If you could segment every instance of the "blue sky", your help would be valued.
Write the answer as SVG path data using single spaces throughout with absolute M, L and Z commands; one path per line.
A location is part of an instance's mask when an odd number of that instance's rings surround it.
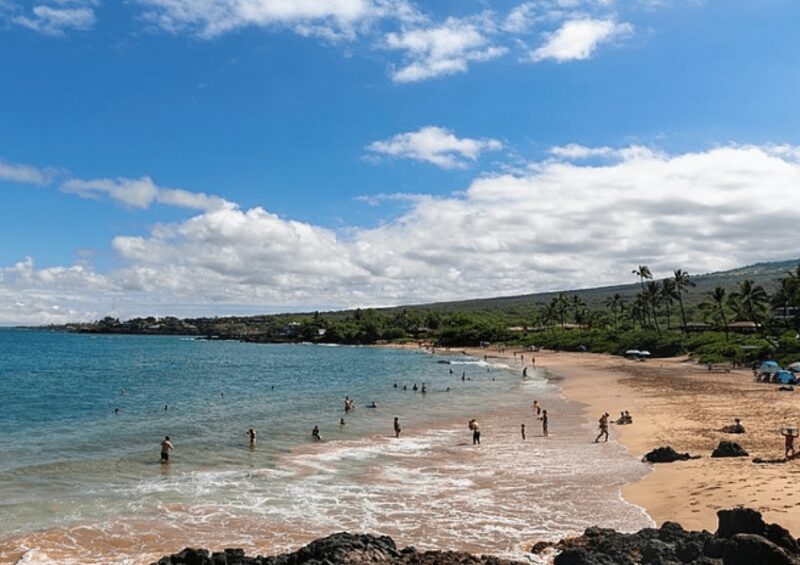
M 696 273 L 762 259 L 795 257 L 798 242 L 774 229 L 795 199 L 800 139 L 800 6 L 795 2 L 595 0 L 412 2 L 408 0 L 222 0 L 40 1 L 0 0 L 0 242 L 0 323 L 86 319 L 100 315 L 221 313 L 390 304 L 528 292 L 626 281 L 632 264 L 649 262 L 656 272 L 679 266 Z M 590 280 L 582 272 L 587 260 L 597 267 Z M 756 233 L 740 233 L 752 222 Z

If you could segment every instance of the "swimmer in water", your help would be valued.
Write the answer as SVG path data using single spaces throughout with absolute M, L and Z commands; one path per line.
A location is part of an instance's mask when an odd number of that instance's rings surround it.
M 164 411 L 168 411 L 168 406 L 169 405 L 165 404 L 164 409 Z
M 466 380 L 466 375 L 465 371 L 463 372 L 462 373 L 461 380 L 464 381 Z
M 346 424 L 345 420 L 343 419 L 345 418 L 341 418 L 340 421 L 340 426 L 345 426 Z
M 256 432 L 254 428 L 250 428 L 247 432 L 249 439 L 250 446 L 253 447 L 256 445 Z
M 120 413 L 120 410 L 117 406 L 114 410 L 114 414 L 117 415 Z
M 371 401 L 373 402 L 367 407 L 372 408 L 377 408 L 378 406 L 376 402 L 375 401 Z
M 319 427 L 315 425 L 312 431 L 312 439 L 319 441 L 321 440 Z
M 425 394 L 426 392 L 426 385 L 423 381 L 421 389 L 421 393 Z

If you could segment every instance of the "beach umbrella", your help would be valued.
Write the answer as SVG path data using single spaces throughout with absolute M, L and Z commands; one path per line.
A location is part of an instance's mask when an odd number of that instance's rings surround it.
M 789 370 L 796 371 L 800 371 L 800 360 L 799 362 L 795 362 L 789 365 L 788 368 Z
M 767 361 L 761 362 L 760 369 L 761 372 L 773 374 L 778 372 L 781 369 L 777 362 L 771 360 Z
M 635 349 L 632 349 L 625 351 L 625 355 L 632 356 L 638 356 L 642 353 L 639 350 Z
M 642 350 L 641 352 L 640 350 L 640 356 L 651 356 L 651 354 L 650 352 L 646 350 Z
M 796 384 L 797 380 L 795 376 L 791 371 L 781 370 L 776 373 L 775 377 L 778 383 L 783 384 Z

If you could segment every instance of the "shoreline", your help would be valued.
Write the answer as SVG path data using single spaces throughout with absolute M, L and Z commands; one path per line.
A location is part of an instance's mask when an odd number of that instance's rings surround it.
M 633 457 L 639 458 L 654 448 L 669 445 L 677 451 L 700 455 L 700 459 L 653 465 L 652 471 L 640 480 L 626 485 L 621 492 L 626 501 L 644 508 L 659 526 L 667 521 L 677 521 L 688 529 L 713 531 L 717 523 L 717 510 L 739 506 L 751 507 L 761 512 L 767 520 L 781 523 L 793 533 L 800 532 L 800 515 L 795 510 L 800 507 L 800 497 L 792 487 L 791 480 L 800 470 L 794 462 L 769 465 L 752 463 L 752 457 L 774 459 L 783 455 L 783 441 L 776 431 L 784 422 L 793 420 L 800 405 L 791 392 L 779 392 L 775 386 L 753 382 L 751 371 L 739 369 L 723 373 L 710 372 L 687 357 L 654 359 L 642 362 L 600 354 L 541 351 L 536 353 L 537 367 L 547 368 L 564 377 L 559 385 L 565 398 L 583 403 L 587 416 L 594 421 L 604 412 L 610 412 L 612 420 L 623 410 L 630 410 L 635 424 L 610 427 L 612 437 L 624 445 Z M 750 453 L 748 458 L 710 458 L 710 452 L 723 440 L 738 442 Z M 748 433 L 735 435 L 720 432 L 721 427 L 731 424 L 735 417 L 740 417 Z
M 777 430 L 786 423 L 794 424 L 800 418 L 800 399 L 791 392 L 780 392 L 775 385 L 754 382 L 750 371 L 744 368 L 714 373 L 687 357 L 657 358 L 642 362 L 605 354 L 546 351 L 529 352 L 513 347 L 505 351 L 467 347 L 451 350 L 481 358 L 502 359 L 516 364 L 520 371 L 524 365 L 515 354 L 523 353 L 529 368 L 531 356 L 535 357 L 535 367 L 558 375 L 554 381 L 566 400 L 580 403 L 585 418 L 594 423 L 606 411 L 613 422 L 622 410 L 631 411 L 634 425 L 610 425 L 610 441 L 618 441 L 635 460 L 655 448 L 665 446 L 702 457 L 694 460 L 651 465 L 651 470 L 642 479 L 626 484 L 620 491 L 625 501 L 644 510 L 659 526 L 667 521 L 677 521 L 689 530 L 716 529 L 718 510 L 742 506 L 757 509 L 769 521 L 778 522 L 795 534 L 800 533 L 800 494 L 794 489 L 792 480 L 800 474 L 798 463 L 758 464 L 752 462 L 752 458 L 775 459 L 783 456 L 783 440 Z M 736 441 L 749 452 L 748 458 L 711 458 L 710 454 L 720 441 Z M 719 431 L 739 417 L 748 433 L 733 435 Z M 593 443 L 594 436 L 587 436 L 587 447 Z M 445 349 L 437 349 L 436 353 L 448 353 Z

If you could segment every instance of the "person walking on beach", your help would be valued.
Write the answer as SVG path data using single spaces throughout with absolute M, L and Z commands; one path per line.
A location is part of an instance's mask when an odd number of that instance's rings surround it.
M 471 429 L 473 433 L 472 435 L 473 445 L 480 445 L 480 428 L 478 423 L 476 419 L 472 419 L 469 423 L 469 429 Z
M 249 437 L 249 441 L 250 447 L 255 447 L 256 443 L 256 432 L 254 428 L 250 428 L 247 432 L 247 434 Z
M 785 460 L 793 459 L 796 455 L 794 444 L 794 439 L 800 435 L 796 429 L 790 428 L 784 428 L 781 432 L 785 439 Z
M 548 419 L 547 410 L 543 410 L 542 415 L 539 419 L 542 421 L 542 425 L 543 437 L 547 437 L 549 436 L 548 425 Z
M 608 413 L 604 413 L 599 420 L 599 428 L 600 432 L 596 438 L 594 443 L 597 443 L 601 437 L 604 437 L 604 441 L 607 442 L 609 437 L 608 430 L 608 421 L 609 415 Z
M 541 407 L 538 402 L 538 400 L 534 400 L 533 407 L 537 417 L 541 415 L 541 411 L 542 411 Z
M 161 443 L 161 451 L 160 456 L 161 462 L 165 464 L 169 463 L 170 451 L 174 451 L 174 447 L 171 441 L 169 436 L 165 436 L 165 439 Z
M 316 441 L 320 441 L 321 440 L 319 427 L 315 425 L 312 431 L 312 439 Z
M 401 429 L 398 417 L 395 417 L 394 420 L 393 424 L 393 428 L 395 433 L 395 437 L 398 438 L 400 437 Z
M 524 440 L 526 439 L 525 425 L 523 422 L 520 426 L 521 437 L 523 441 Z

